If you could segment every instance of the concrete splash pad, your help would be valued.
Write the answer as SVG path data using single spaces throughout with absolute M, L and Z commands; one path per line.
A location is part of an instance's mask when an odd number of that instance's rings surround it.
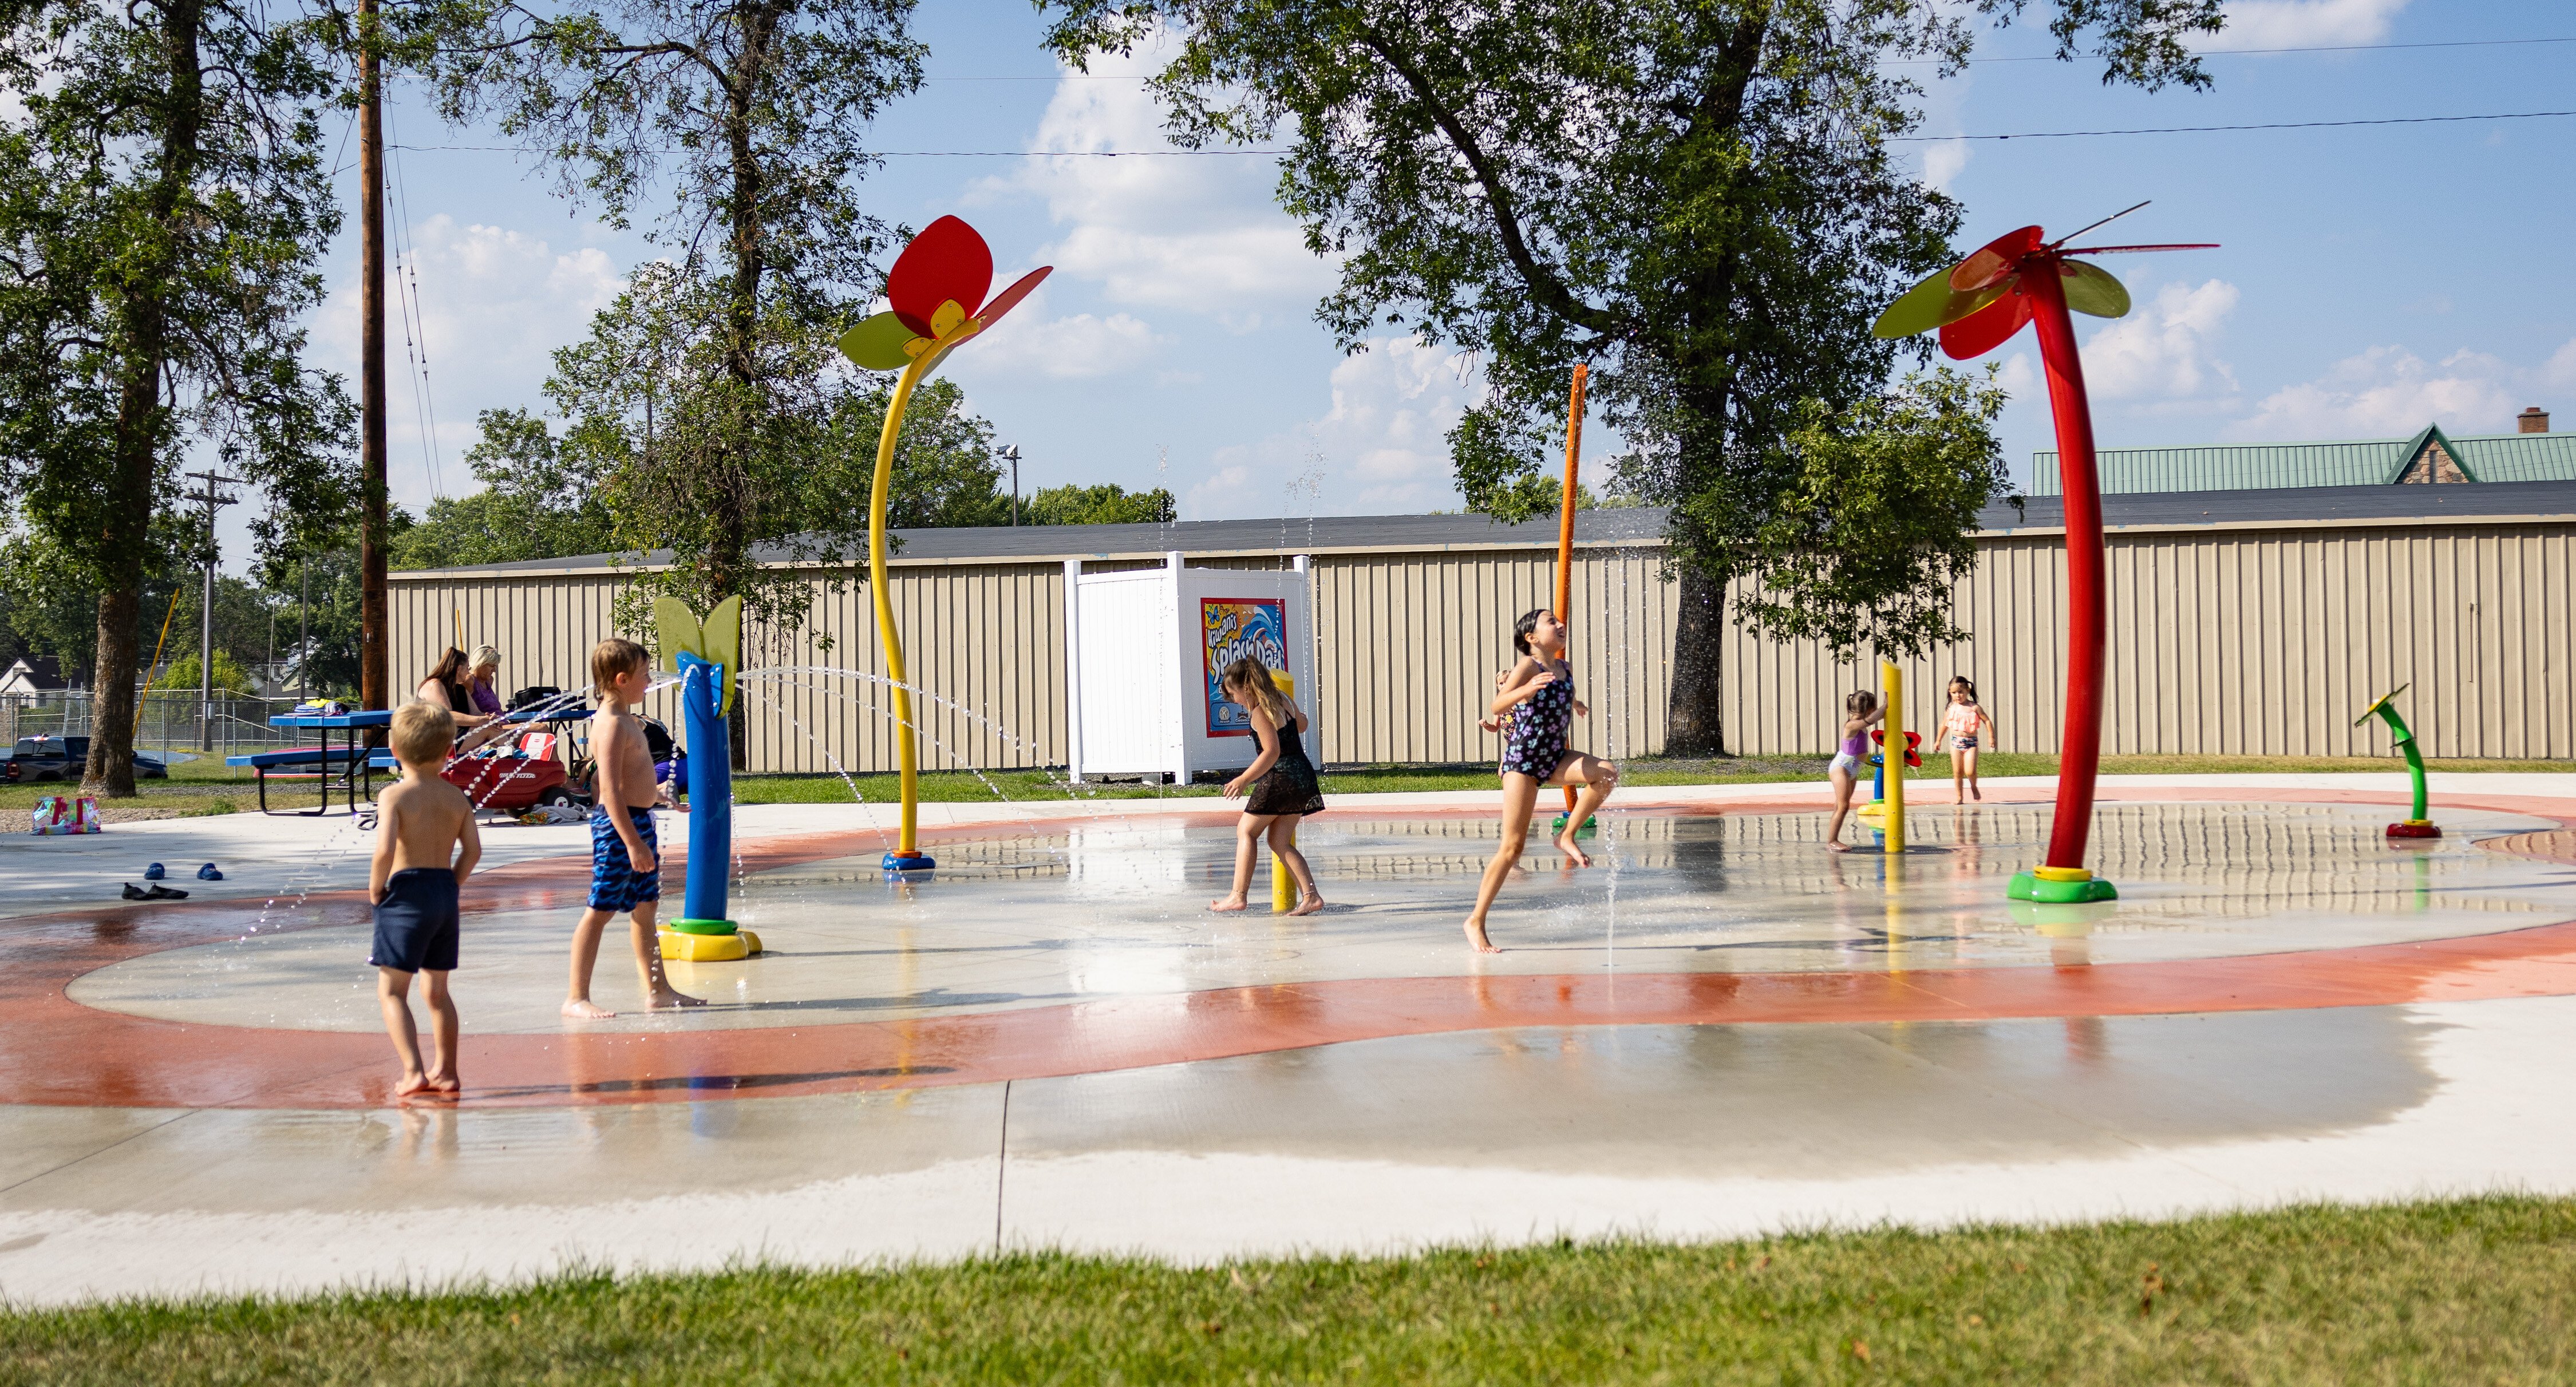
M 2382 966 L 2437 940 L 2481 957 L 2495 938 L 2576 919 L 2576 882 L 2549 864 L 2481 849 L 2481 840 L 2557 827 L 2535 815 L 2459 809 L 2444 841 L 2391 848 L 2373 806 L 2122 803 L 2100 811 L 2096 855 L 2124 898 L 2093 906 L 2005 902 L 2001 883 L 2039 851 L 2048 811 L 2032 804 L 1918 812 L 1909 853 L 1823 852 L 1821 816 L 1805 812 L 1614 813 L 1580 871 L 1549 850 L 1531 852 L 1494 918 L 1505 955 L 1479 960 L 1463 949 L 1456 926 L 1497 830 L 1489 816 L 1339 813 L 1310 822 L 1302 835 L 1332 906 L 1314 918 L 1205 912 L 1230 873 L 1233 832 L 1217 815 L 994 828 L 942 844 L 935 879 L 886 882 L 872 842 L 819 841 L 775 865 L 738 864 L 737 917 L 760 930 L 774 952 L 741 963 L 672 965 L 676 982 L 711 1001 L 705 1010 L 578 1025 L 559 1018 L 563 941 L 579 888 L 561 867 L 523 873 L 475 905 L 454 982 L 470 1039 L 516 1081 L 468 1101 L 633 1101 L 654 1095 L 972 1081 L 1032 1071 L 1003 1037 L 1088 1037 L 1050 1055 L 1041 1072 L 1082 1071 L 1271 1048 L 1297 1035 L 1256 1035 L 1328 998 L 1355 1007 L 1314 1042 L 1471 1026 L 1503 987 L 1563 981 L 1565 1020 L 1864 1020 L 1937 989 L 1958 1015 L 2186 1010 L 2202 992 L 2267 981 L 2244 1005 L 2312 1006 L 2334 959 Z M 343 907 L 211 939 L 137 950 L 66 977 L 62 1000 L 83 1015 L 215 1028 L 203 1042 L 254 1053 L 259 1032 L 341 1042 L 356 1063 L 380 1032 L 361 916 Z M 935 1065 L 880 1054 L 886 1026 L 939 1021 L 952 1041 Z M 771 1036 L 725 1061 L 724 1032 L 793 1031 L 833 1063 L 796 1063 L 797 1043 Z M 539 1055 L 618 1052 L 626 1061 L 545 1082 Z M 611 939 L 596 991 L 613 1006 L 630 991 L 631 966 Z M 1207 1014 L 1206 997 L 1248 989 L 1279 994 Z M 2080 995 L 2044 983 L 2075 966 L 2091 966 Z M 331 1105 L 382 1101 L 363 1084 L 332 1089 Z M 981 1056 L 952 1031 L 972 1018 L 993 1049 Z M 681 1071 L 661 1074 L 636 1046 L 661 1046 Z M 1708 989 L 1717 976 L 1747 980 L 1721 1002 Z M 87 1040 L 117 1048 L 94 1023 Z
M 2576 1189 L 2576 1084 L 2552 1058 L 2576 1032 L 2576 869 L 2499 848 L 2576 819 L 2576 796 L 2541 792 L 2439 808 L 2449 839 L 2395 849 L 2376 836 L 2389 811 L 2344 790 L 2230 798 L 2105 803 L 2096 857 L 2125 893 L 2116 905 L 2041 913 L 2001 901 L 2001 881 L 2037 855 L 2045 805 L 1920 810 L 1903 859 L 1821 851 L 1822 815 L 1777 799 L 1612 815 L 1590 871 L 1534 851 L 1494 917 L 1500 958 L 1469 957 L 1456 925 L 1495 828 L 1488 812 L 1339 809 L 1304 832 L 1337 910 L 1312 920 L 1206 916 L 1232 847 L 1225 819 L 1195 807 L 949 830 L 936 881 L 894 888 L 874 872 L 874 831 L 815 832 L 743 845 L 740 902 L 779 953 L 689 971 L 709 1010 L 576 1028 L 552 1016 L 582 864 L 524 861 L 477 882 L 456 989 L 467 1020 L 465 1103 L 389 1107 L 390 1064 L 366 989 L 364 906 L 343 893 L 292 906 L 120 907 L 21 918 L 0 928 L 0 1293 L 24 1299 L 536 1275 L 576 1263 L 634 1269 L 935 1256 L 1045 1244 L 1189 1257 L 1625 1231 L 1691 1238 L 1839 1221 L 2078 1218 L 2492 1188 Z M 615 1004 L 632 990 L 612 949 L 598 993 Z

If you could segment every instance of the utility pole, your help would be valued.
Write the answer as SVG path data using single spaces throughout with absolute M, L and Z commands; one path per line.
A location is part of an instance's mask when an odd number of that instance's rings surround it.
M 1020 489 L 1019 472 L 1020 450 L 1015 444 L 1003 446 L 999 454 L 1011 464 L 1011 526 L 1019 526 L 1019 495 Z
M 298 671 L 298 701 L 308 700 L 312 697 L 309 668 L 311 655 L 309 615 L 310 564 L 308 554 L 299 563 L 300 569 Z
M 362 506 L 360 548 L 360 699 L 362 708 L 372 710 L 390 707 L 386 582 L 388 425 L 386 416 L 385 181 L 381 112 L 382 80 L 376 0 L 358 0 L 360 154 L 362 245 Z
M 223 476 L 212 470 L 184 475 L 204 482 L 204 490 L 187 494 L 186 499 L 203 503 L 206 508 L 206 535 L 201 612 L 201 635 L 199 727 L 199 751 L 210 751 L 212 744 L 212 614 L 215 603 L 218 551 L 215 530 L 217 508 L 237 503 L 238 497 L 218 492 L 218 485 L 242 485 L 241 479 Z

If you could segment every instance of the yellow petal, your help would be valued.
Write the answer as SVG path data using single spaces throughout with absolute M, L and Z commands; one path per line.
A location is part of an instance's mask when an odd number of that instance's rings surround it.
M 915 337 L 903 343 L 902 349 L 907 357 L 917 358 L 934 346 L 932 339 Z
M 931 322 L 936 337 L 946 337 L 958 327 L 968 316 L 964 307 L 954 299 L 943 302 L 934 313 Z

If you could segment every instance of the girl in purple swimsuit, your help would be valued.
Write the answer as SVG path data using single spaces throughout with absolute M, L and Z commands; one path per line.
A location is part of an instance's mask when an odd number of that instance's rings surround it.
M 1565 659 L 1567 627 L 1552 611 L 1538 608 L 1517 621 L 1512 644 L 1521 658 L 1504 677 L 1489 710 L 1498 717 L 1510 717 L 1499 770 L 1504 796 L 1501 840 L 1482 878 L 1476 903 L 1463 928 L 1476 953 L 1501 952 L 1487 937 L 1486 916 L 1502 884 L 1521 857 L 1539 789 L 1574 784 L 1582 790 L 1555 844 L 1573 867 L 1591 865 L 1575 841 L 1576 829 L 1588 820 L 1617 785 L 1619 773 L 1615 765 L 1567 747 L 1571 716 L 1588 716 L 1588 708 L 1574 696 L 1570 666 Z
M 1834 790 L 1835 806 L 1826 841 L 1828 851 L 1847 851 L 1839 836 L 1850 809 L 1858 770 L 1866 755 L 1868 729 L 1885 716 L 1874 693 L 1859 690 L 1847 696 L 1839 748 L 1828 773 Z

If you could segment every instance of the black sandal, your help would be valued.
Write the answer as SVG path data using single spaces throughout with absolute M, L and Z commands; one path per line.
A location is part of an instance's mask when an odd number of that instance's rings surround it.
M 183 900 L 188 898 L 190 893 L 186 891 L 172 889 L 156 883 L 146 892 L 142 893 L 144 899 L 153 900 Z

